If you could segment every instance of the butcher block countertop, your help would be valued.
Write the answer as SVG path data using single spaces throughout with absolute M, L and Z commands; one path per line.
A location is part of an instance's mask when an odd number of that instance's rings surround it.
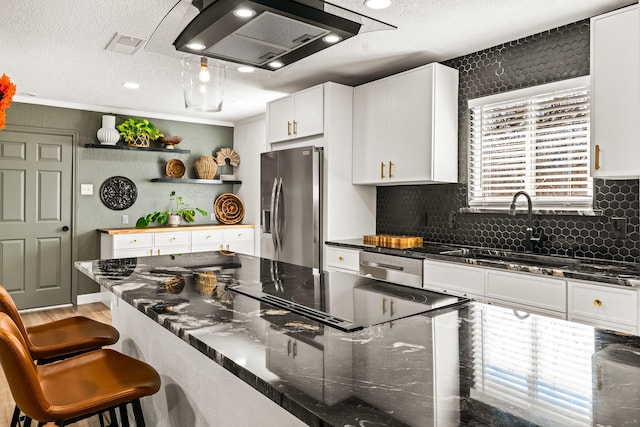
M 237 224 L 233 225 L 213 224 L 195 224 L 191 225 L 182 225 L 177 227 L 163 226 L 154 226 L 143 228 L 127 227 L 129 228 L 101 228 L 97 230 L 101 233 L 112 235 L 123 234 L 156 233 L 161 232 L 189 231 L 202 230 L 228 229 L 237 228 L 254 228 L 254 224 Z

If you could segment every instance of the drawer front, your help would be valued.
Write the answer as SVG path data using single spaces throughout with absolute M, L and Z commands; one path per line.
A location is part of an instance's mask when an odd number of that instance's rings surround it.
M 359 250 L 352 250 L 328 247 L 326 249 L 326 264 L 331 267 L 358 272 L 359 270 Z
M 578 316 L 576 316 L 569 314 L 567 319 L 573 322 L 580 323 L 596 327 L 603 329 L 637 335 L 637 328 L 633 326 L 628 325 L 609 322 L 597 319 Z
M 130 249 L 150 247 L 154 247 L 154 233 L 142 233 L 138 234 L 133 234 L 113 235 L 113 245 L 114 249 Z
M 146 248 L 122 249 L 114 251 L 114 258 L 121 258 L 140 257 L 151 256 L 155 254 L 153 248 L 148 247 Z
M 566 282 L 563 280 L 524 274 L 498 271 L 487 269 L 486 274 L 486 297 L 509 301 L 528 306 L 532 306 L 555 311 L 566 312 Z
M 191 232 L 191 241 L 193 245 L 203 245 L 212 244 L 217 242 L 221 243 L 223 240 L 223 230 L 197 230 Z M 217 244 L 216 247 L 208 250 L 217 250 Z
M 253 240 L 254 232 L 254 228 L 235 228 L 231 229 L 223 230 L 223 239 L 225 242 L 244 241 Z
M 451 290 L 478 295 L 484 295 L 484 268 L 470 267 L 459 264 L 440 262 L 425 260 L 424 271 L 424 285 L 432 289 L 441 289 L 438 291 Z
M 191 247 L 189 244 L 188 246 L 174 245 L 175 246 L 170 246 L 156 247 L 154 250 L 154 255 L 163 255 L 180 254 L 191 253 Z
M 610 322 L 619 323 L 636 327 L 638 320 L 638 292 L 634 289 L 619 289 L 610 287 L 577 282 L 569 282 L 569 314 L 573 316 L 585 317 Z
M 182 246 L 191 244 L 191 232 L 163 232 L 161 233 L 155 233 L 155 247 L 176 246 Z

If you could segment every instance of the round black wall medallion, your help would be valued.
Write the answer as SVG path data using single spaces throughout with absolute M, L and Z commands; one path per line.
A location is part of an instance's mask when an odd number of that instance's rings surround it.
M 128 178 L 121 176 L 115 176 L 107 179 L 103 182 L 100 188 L 100 196 L 101 200 L 105 206 L 112 210 L 123 210 L 132 206 L 135 202 L 137 198 L 137 189 L 134 183 Z

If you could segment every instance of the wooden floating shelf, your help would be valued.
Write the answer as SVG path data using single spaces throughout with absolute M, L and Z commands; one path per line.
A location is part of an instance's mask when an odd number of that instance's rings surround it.
M 150 182 L 176 183 L 193 184 L 198 184 L 221 185 L 230 185 L 241 184 L 243 181 L 235 180 L 231 181 L 214 179 L 213 180 L 203 179 L 174 178 L 173 178 L 164 177 L 160 178 L 152 178 Z
M 89 148 L 106 149 L 117 150 L 140 151 L 164 152 L 171 153 L 190 153 L 190 150 L 181 149 L 173 148 L 175 149 L 170 149 L 159 147 L 135 147 L 124 145 L 117 145 L 95 144 L 86 144 L 85 147 Z

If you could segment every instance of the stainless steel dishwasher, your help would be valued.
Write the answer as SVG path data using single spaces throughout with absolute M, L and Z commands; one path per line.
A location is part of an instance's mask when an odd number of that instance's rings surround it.
M 424 260 L 370 252 L 361 251 L 359 257 L 359 273 L 364 276 L 399 284 L 415 287 L 423 287 L 423 268 Z

